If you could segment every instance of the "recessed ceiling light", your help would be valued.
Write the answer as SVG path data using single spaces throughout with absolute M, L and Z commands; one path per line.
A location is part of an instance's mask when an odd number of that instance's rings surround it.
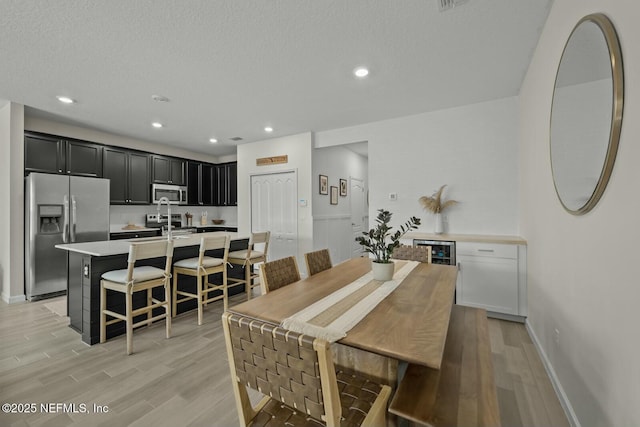
M 212 143 L 217 143 L 218 141 L 218 140 L 214 138 L 210 138 L 209 141 Z
M 273 128 L 268 126 L 264 128 L 264 131 L 269 133 L 273 131 Z
M 163 124 L 159 122 L 153 122 L 152 125 L 154 128 L 162 128 L 163 126 Z
M 357 77 L 361 78 L 365 77 L 369 74 L 369 70 L 367 68 L 361 67 L 359 67 L 354 70 L 354 75 Z
M 74 101 L 72 98 L 64 96 L 57 96 L 56 98 L 61 102 L 66 104 L 70 104 L 75 103 L 75 99 Z
M 166 97 L 162 95 L 153 95 L 151 96 L 152 100 L 159 102 L 168 102 L 170 101 L 169 98 Z

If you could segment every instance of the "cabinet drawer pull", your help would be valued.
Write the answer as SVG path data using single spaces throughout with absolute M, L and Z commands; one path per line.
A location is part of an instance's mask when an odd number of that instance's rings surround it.
M 491 253 L 495 251 L 492 249 L 478 249 L 478 252 L 489 252 Z

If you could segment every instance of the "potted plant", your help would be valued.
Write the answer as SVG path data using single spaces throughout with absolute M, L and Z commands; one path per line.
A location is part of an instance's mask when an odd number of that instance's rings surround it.
M 379 208 L 376 220 L 377 225 L 367 232 L 362 232 L 363 236 L 360 236 L 355 239 L 359 244 L 363 246 L 364 251 L 373 254 L 372 269 L 375 280 L 386 281 L 391 280 L 394 270 L 394 264 L 390 259 L 394 249 L 400 245 L 399 239 L 407 232 L 412 229 L 417 229 L 420 224 L 420 219 L 416 217 L 412 217 L 396 231 L 393 234 L 389 225 L 392 215 L 389 211 Z
M 451 200 L 443 201 L 442 196 L 443 191 L 446 184 L 441 186 L 439 190 L 429 197 L 425 196 L 420 197 L 419 201 L 425 210 L 429 211 L 435 215 L 435 224 L 434 233 L 439 234 L 443 232 L 443 225 L 441 212 L 447 208 L 458 203 L 457 201 Z

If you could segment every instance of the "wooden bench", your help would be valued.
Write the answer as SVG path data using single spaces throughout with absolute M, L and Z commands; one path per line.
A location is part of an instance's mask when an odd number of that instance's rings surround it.
M 450 426 L 500 426 L 500 417 L 495 384 L 486 310 L 454 305 L 452 309 L 441 368 L 437 370 L 410 363 L 389 407 L 390 412 L 420 425 L 437 427 Z

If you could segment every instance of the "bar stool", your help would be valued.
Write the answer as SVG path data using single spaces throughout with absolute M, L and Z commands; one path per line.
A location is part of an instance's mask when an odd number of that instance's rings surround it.
M 230 239 L 228 235 L 212 237 L 202 237 L 198 257 L 181 260 L 174 264 L 173 275 L 173 307 L 172 311 L 174 318 L 177 312 L 177 304 L 192 299 L 196 299 L 198 306 L 198 325 L 202 325 L 203 311 L 203 306 L 209 303 L 222 299 L 225 312 L 228 307 L 227 284 L 227 270 L 226 266 L 229 251 Z M 178 275 L 181 274 L 197 277 L 197 288 L 195 294 L 179 288 Z M 222 258 L 216 258 L 204 255 L 207 250 L 224 249 L 224 253 Z M 209 283 L 209 275 L 222 273 L 222 284 Z M 211 297 L 209 294 L 215 291 L 222 291 L 222 294 Z M 184 297 L 178 300 L 178 295 Z
M 128 268 L 106 272 L 102 276 L 100 288 L 100 342 L 104 343 L 106 339 L 106 326 L 122 321 L 126 322 L 127 354 L 131 354 L 133 350 L 132 334 L 135 327 L 149 324 L 164 317 L 166 325 L 166 339 L 170 338 L 171 332 L 171 291 L 170 286 L 171 268 L 173 253 L 173 241 L 163 240 L 158 242 L 131 243 L 128 258 Z M 120 313 L 107 309 L 107 290 L 118 292 L 125 294 L 125 314 Z M 137 260 L 166 257 L 164 270 L 156 267 L 148 266 L 134 267 Z M 146 291 L 146 305 L 140 308 L 133 309 L 133 294 L 137 291 Z M 157 287 L 164 287 L 165 295 L 164 301 L 153 298 L 152 289 Z M 147 313 L 147 318 L 136 323 L 132 322 L 135 316 Z M 166 311 L 162 314 L 153 317 L 153 309 L 163 307 Z M 107 316 L 112 317 L 112 320 L 107 321 Z
M 253 272 L 253 265 L 266 261 L 270 235 L 270 231 L 265 232 L 252 233 L 246 250 L 233 251 L 229 253 L 228 263 L 232 264 L 241 265 L 245 268 L 245 275 L 244 279 L 228 278 L 228 281 L 233 282 L 229 287 L 245 284 L 247 293 L 247 300 L 251 299 L 252 291 L 254 287 L 259 286 L 259 284 L 254 284 L 254 279 L 260 276 Z M 264 251 L 259 251 L 254 250 L 254 245 L 264 243 Z

